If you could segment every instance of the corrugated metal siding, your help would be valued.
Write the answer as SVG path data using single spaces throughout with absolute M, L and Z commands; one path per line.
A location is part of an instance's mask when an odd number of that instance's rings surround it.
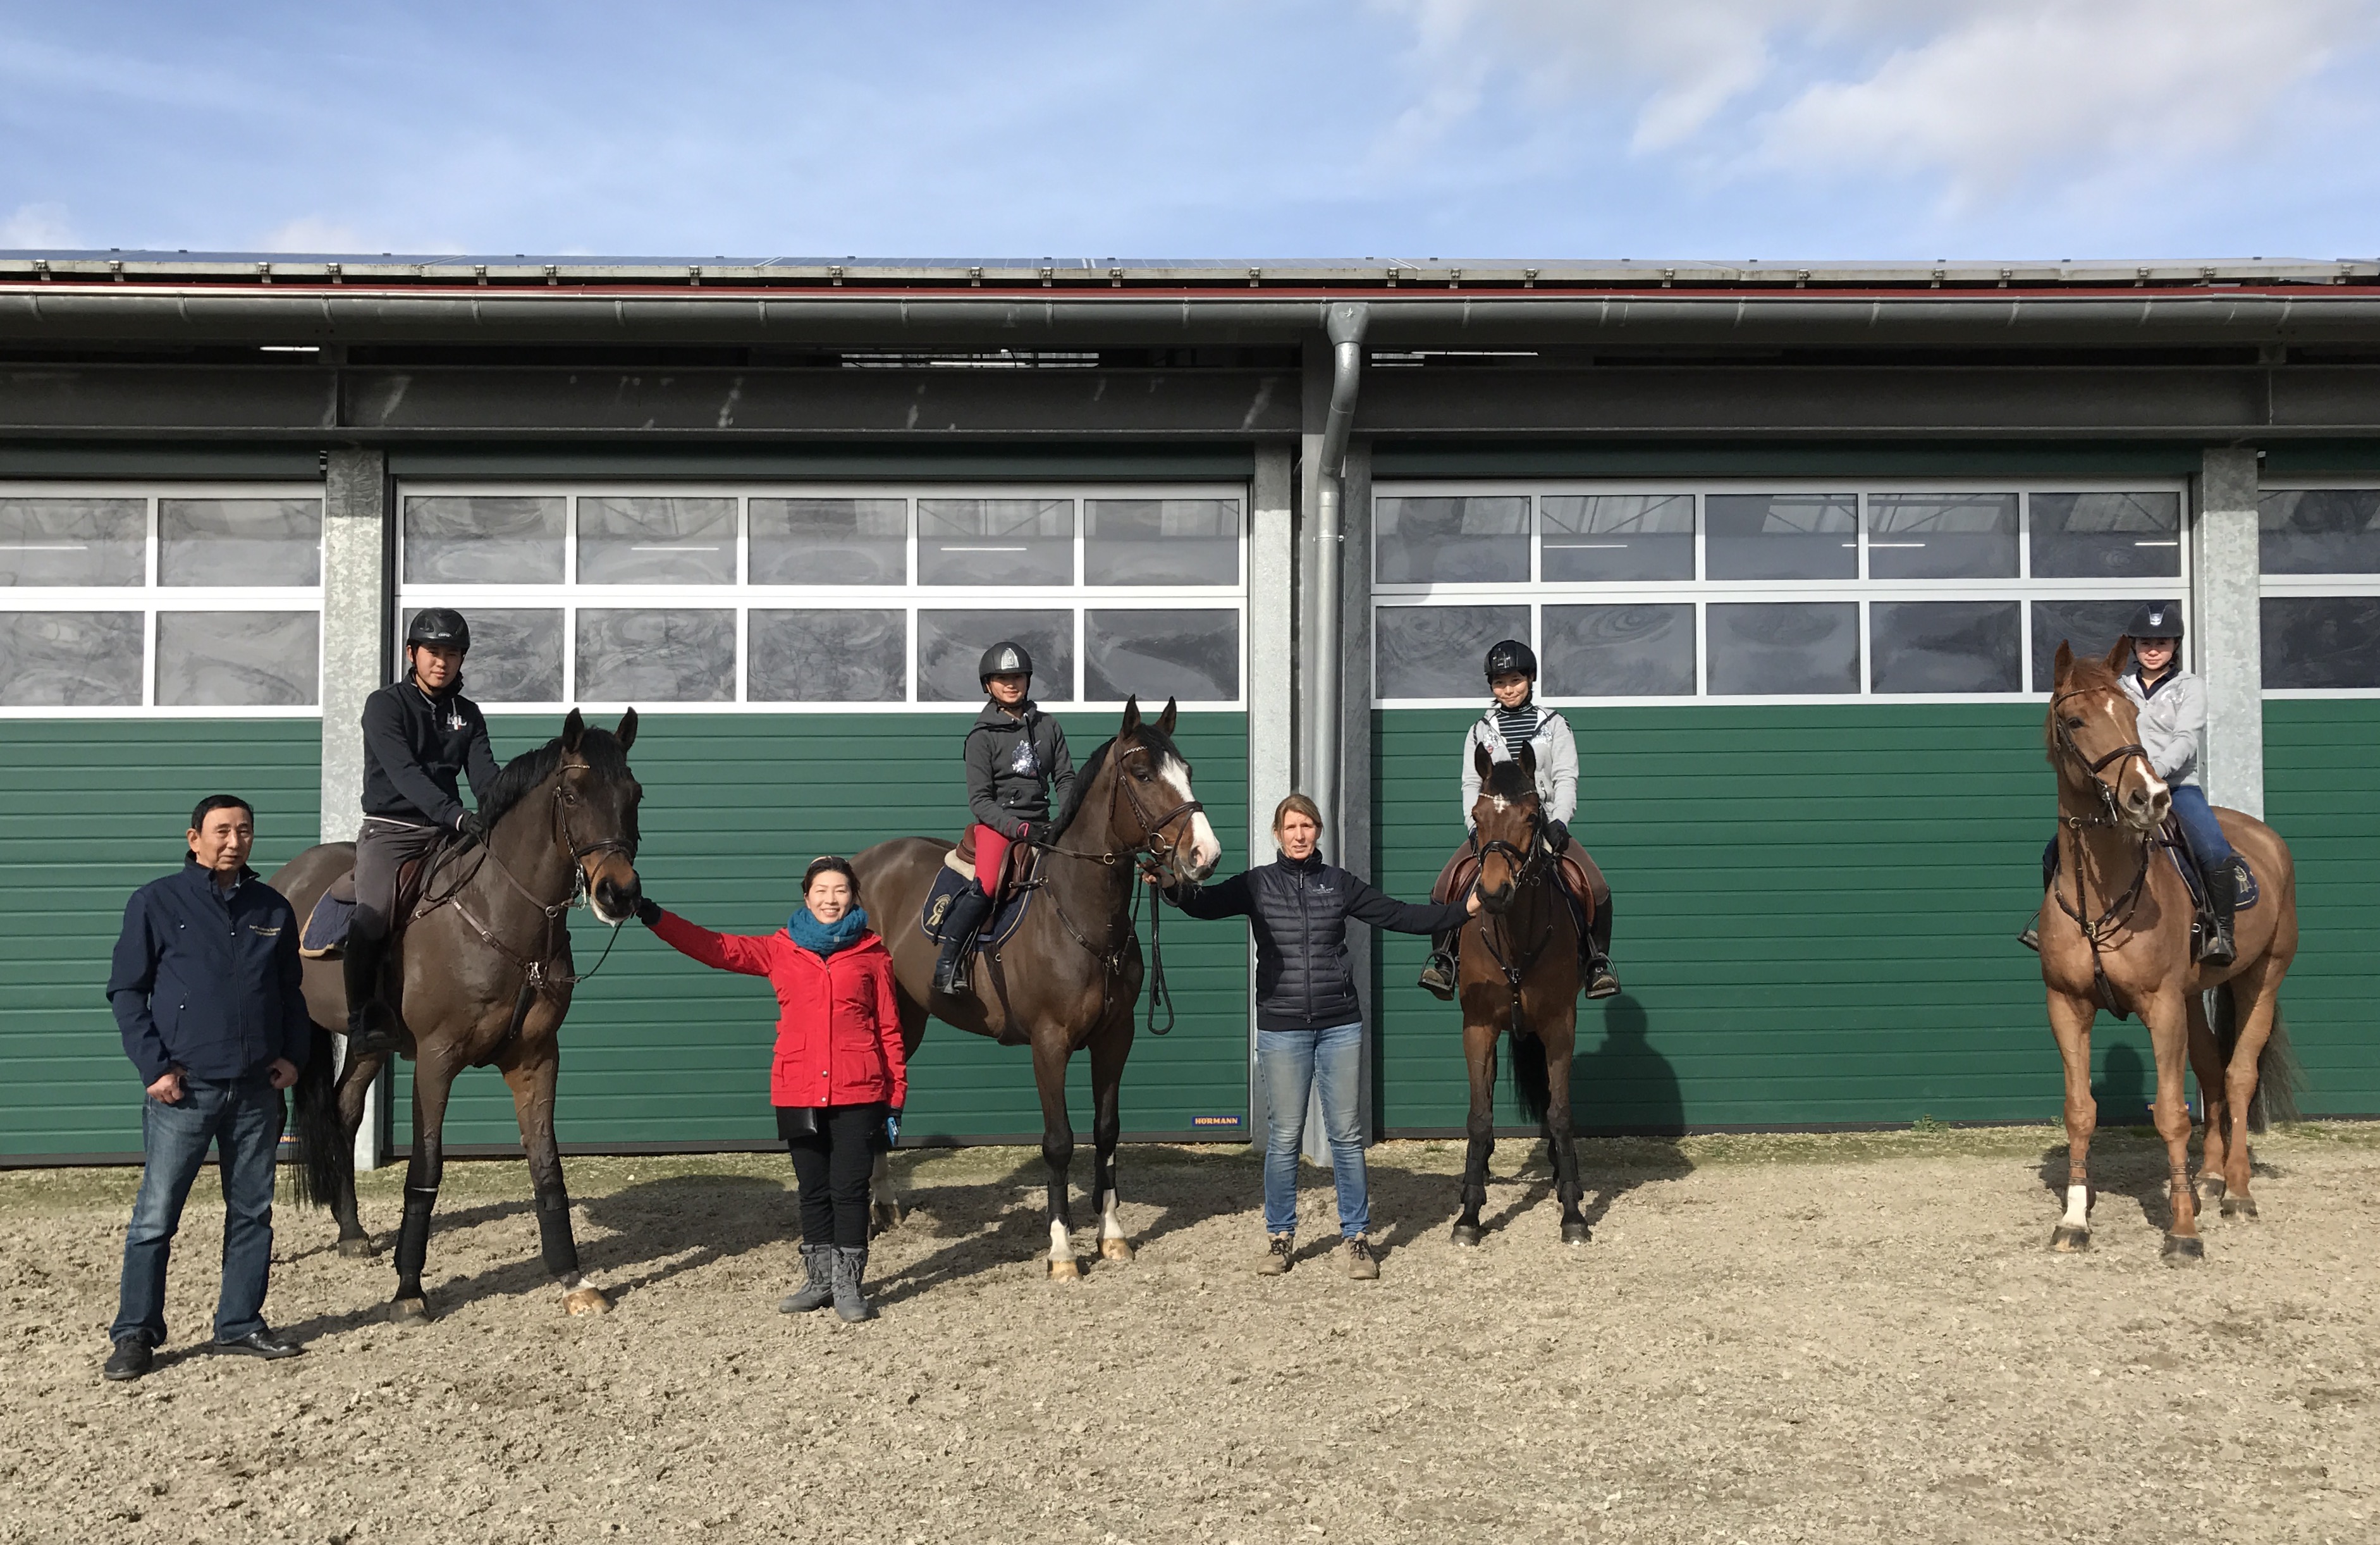
M 142 1094 L 103 992 L 128 894 L 179 863 L 190 808 L 209 793 L 237 793 L 256 807 L 260 835 L 253 864 L 268 874 L 319 834 L 320 730 L 314 720 L 15 720 L 0 727 L 0 1156 L 139 1154 Z
M 1614 884 L 1622 997 L 1583 1007 L 1573 1095 L 1583 1124 L 1597 1129 L 1953 1120 L 2055 1120 L 2063 1096 L 2034 960 L 2012 938 L 2039 900 L 2038 855 L 2050 832 L 2055 799 L 2034 704 L 1601 709 L 1570 712 L 1584 766 L 1578 832 Z M 1463 831 L 1456 778 L 1466 711 L 1381 711 L 1377 723 L 1378 876 L 1399 896 L 1421 896 Z M 1384 934 L 1380 1003 L 1382 1120 L 1388 1131 L 1460 1127 L 1467 1107 L 1457 1011 L 1413 987 L 1426 943 Z M 2155 1081 L 2143 1031 L 2103 1014 L 2094 1039 L 2106 1122 L 2137 1125 Z
M 719 931 L 766 933 L 784 925 L 803 867 L 820 852 L 853 853 L 893 835 L 955 835 L 965 817 L 958 759 L 968 715 L 791 716 L 655 715 L 643 719 L 632 760 L 645 791 L 639 870 L 651 894 L 671 908 Z M 764 981 L 704 969 L 630 925 L 600 976 L 578 990 L 565 1032 L 558 1129 L 565 1143 L 772 1141 L 767 1077 L 776 1004 Z M 1137 1039 L 1124 1085 L 1123 1124 L 1129 1133 L 1192 1135 L 1194 1115 L 1245 1113 L 1245 952 L 1244 933 L 1184 927 L 1176 918 L 1165 937 L 1169 979 L 1180 1001 L 1180 1024 L 1170 1037 Z M 1042 1129 L 1028 1053 L 935 1023 L 914 1067 L 904 1139 L 1032 1136 Z M 1245 831 L 1247 763 L 1245 714 L 1185 713 L 1178 738 L 1218 833 Z M 450 1144 L 518 1142 L 509 1093 L 493 1070 L 470 1070 L 458 1083 L 444 1131 Z M 559 727 L 549 721 L 504 718 L 492 724 L 500 757 L 519 753 Z M 1078 761 L 1117 727 L 1108 715 L 1061 714 Z M 582 913 L 573 915 L 580 968 L 593 966 L 605 937 Z M 1088 1134 L 1087 1058 L 1075 1058 L 1074 1111 L 1079 1133 Z M 410 1130 L 409 1064 L 401 1064 L 395 1123 L 400 1143 Z
M 2380 765 L 2380 701 L 2366 700 L 2269 700 L 2265 705 L 2267 819 L 2291 844 L 2297 865 L 2301 946 L 2283 989 L 2283 1012 L 2307 1077 L 2303 1110 L 2317 1114 L 2380 1114 L 2380 1019 L 2373 1002 L 2372 931 L 2380 922 L 2380 813 L 2371 798 L 2374 767 Z

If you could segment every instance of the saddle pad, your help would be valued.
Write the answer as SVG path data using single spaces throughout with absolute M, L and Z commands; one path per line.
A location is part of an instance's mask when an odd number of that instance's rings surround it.
M 960 891 L 975 882 L 970 875 L 964 875 L 947 863 L 937 870 L 921 911 L 920 929 L 929 940 L 938 945 L 942 943 L 941 926 Z M 1010 894 L 978 937 L 978 953 L 1002 945 L 1017 931 L 1037 891 L 1026 888 Z
M 2165 845 L 2165 850 L 2192 895 L 2193 906 L 2203 914 L 2208 908 L 2203 879 L 2194 861 L 2189 858 L 2181 843 L 2170 842 Z M 2235 877 L 2235 914 L 2252 908 L 2260 898 L 2260 884 L 2247 860 L 2235 853 L 2232 866 Z
M 309 916 L 301 933 L 300 951 L 302 956 L 317 959 L 336 958 L 340 954 L 357 903 L 354 897 L 351 875 L 336 882 L 320 897 Z

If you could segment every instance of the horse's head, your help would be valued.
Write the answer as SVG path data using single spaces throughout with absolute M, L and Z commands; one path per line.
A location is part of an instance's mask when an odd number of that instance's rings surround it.
M 1486 746 L 1475 746 L 1475 766 L 1482 785 L 1471 814 L 1481 858 L 1476 882 L 1482 910 L 1499 915 L 1510 909 L 1536 858 L 1537 842 L 1543 827 L 1543 809 L 1536 784 L 1534 749 L 1524 745 L 1517 760 L 1495 760 Z
M 2109 815 L 2138 831 L 2153 831 L 2162 824 L 2171 809 L 2171 796 L 2167 785 L 2155 775 L 2138 739 L 2137 708 L 2121 686 L 2119 672 L 2129 654 L 2130 639 L 2119 639 L 2104 661 L 2075 656 L 2068 643 L 2061 641 L 2055 659 L 2054 686 L 2046 734 L 2048 757 L 2064 786 L 2102 802 Z
M 638 719 L 633 707 L 626 712 L 615 733 L 588 727 L 576 708 L 568 714 L 556 745 L 560 753 L 554 797 L 556 838 L 578 869 L 596 917 L 609 926 L 632 918 L 641 898 L 640 882 L 634 865 L 639 837 L 638 816 L 642 789 L 630 770 L 626 755 L 636 737 Z
M 1173 881 L 1199 881 L 1212 873 L 1221 858 L 1221 846 L 1193 789 L 1191 769 L 1171 739 L 1177 719 L 1177 704 L 1170 698 L 1158 721 L 1143 721 L 1135 697 L 1127 701 L 1119 733 L 1110 748 L 1108 772 L 1115 781 L 1112 838 L 1123 845 L 1145 848 Z

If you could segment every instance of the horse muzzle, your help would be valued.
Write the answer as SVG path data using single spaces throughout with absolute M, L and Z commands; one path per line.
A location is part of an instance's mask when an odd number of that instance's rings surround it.
M 2120 801 L 2121 814 L 2126 822 L 2136 831 L 2153 832 L 2161 828 L 2170 814 L 2172 801 L 2170 792 L 2163 783 L 2152 781 L 2128 788 Z
M 589 886 L 589 895 L 595 916 L 606 925 L 616 926 L 635 917 L 642 897 L 640 881 L 632 866 L 617 862 L 606 864 L 600 869 Z

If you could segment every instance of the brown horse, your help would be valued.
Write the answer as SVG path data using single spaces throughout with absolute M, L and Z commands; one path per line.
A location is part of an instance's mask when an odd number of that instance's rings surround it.
M 1480 746 L 1474 752 L 1482 787 L 1472 812 L 1480 909 L 1463 928 L 1458 982 L 1470 1089 L 1466 1163 L 1452 1242 L 1465 1247 L 1480 1244 L 1489 1158 L 1494 1145 L 1494 1094 L 1498 1039 L 1510 1030 L 1514 1086 L 1525 1113 L 1539 1125 L 1551 1152 L 1565 1244 L 1588 1241 L 1570 1090 L 1580 985 L 1579 927 L 1557 873 L 1558 856 L 1548 846 L 1532 750 L 1524 746 L 1516 760 L 1496 760 Z
M 2054 1249 L 2086 1249 L 2090 1236 L 2087 1156 L 2097 1113 L 2091 1088 L 2090 1034 L 2097 1010 L 2139 1014 L 2151 1037 L 2158 1080 L 2153 1119 L 2168 1152 L 2170 1218 L 2163 1256 L 2176 1265 L 2203 1258 L 2187 1152 L 2191 1124 L 2183 1091 L 2185 1063 L 2197 1073 L 2206 1110 L 2204 1169 L 2210 1204 L 2220 1200 L 2225 1216 L 2254 1216 L 2247 1135 L 2261 1079 L 2269 1113 L 2289 1116 L 2292 1064 L 2277 1006 L 2279 988 L 2298 945 L 2293 863 L 2286 843 L 2266 825 L 2235 809 L 2216 809 L 2225 834 L 2258 876 L 2262 898 L 2237 916 L 2235 962 L 2218 969 L 2192 962 L 2193 902 L 2182 876 L 2156 843 L 2172 800 L 2138 742 L 2136 709 L 2119 681 L 2131 640 L 2120 639 L 2106 661 L 2077 658 L 2060 643 L 2045 740 L 2058 783 L 2058 873 L 2043 909 L 2040 955 L 2050 1023 L 2064 1063 L 2069 1162 L 2066 1212 L 2051 1236 Z M 2203 995 L 2212 990 L 2219 1003 L 2211 1027 Z
M 485 841 L 448 847 L 438 858 L 391 955 L 382 991 L 399 1019 L 398 1043 L 415 1057 L 413 1137 L 395 1261 L 398 1279 L 390 1319 L 426 1318 L 430 1312 L 421 1282 L 431 1214 L 442 1177 L 442 1123 L 453 1080 L 466 1066 L 496 1065 L 512 1090 L 531 1179 L 546 1268 L 557 1278 L 569 1314 L 604 1313 L 610 1299 L 580 1271 L 553 1125 L 559 1033 L 577 979 L 564 914 L 582 898 L 613 929 L 635 915 L 641 890 L 634 867 L 641 792 L 625 760 L 638 726 L 631 709 L 614 734 L 588 727 L 574 709 L 556 739 L 513 760 L 480 798 Z M 351 1154 L 366 1096 L 383 1058 L 358 1057 L 333 1077 L 325 1031 L 297 1092 L 305 1160 L 300 1196 L 334 1211 L 342 1255 L 369 1256 L 373 1247 L 358 1217 Z M 355 858 L 352 843 L 310 847 L 271 879 L 302 918 Z M 309 960 L 303 983 L 317 1028 L 347 1023 L 342 964 Z
M 1136 858 L 1182 882 L 1204 879 L 1220 859 L 1220 847 L 1193 790 L 1190 767 L 1171 740 L 1177 712 L 1172 700 L 1154 724 L 1143 722 L 1135 700 L 1126 705 L 1119 735 L 1091 754 L 1077 779 L 1072 806 L 1039 856 L 1041 881 L 1017 934 L 986 954 L 970 993 L 955 997 L 929 991 L 937 951 L 918 925 L 927 894 L 953 844 L 920 836 L 879 843 L 854 858 L 861 894 L 892 955 L 905 1048 L 914 1058 L 929 1016 L 1005 1044 L 1029 1044 L 1045 1124 L 1042 1150 L 1049 1172 L 1050 1276 L 1076 1277 L 1067 1181 L 1075 1137 L 1066 1100 L 1066 1068 L 1073 1052 L 1087 1048 L 1091 1061 L 1095 1161 L 1092 1193 L 1100 1210 L 1100 1252 L 1109 1259 L 1128 1260 L 1133 1254 L 1118 1216 L 1114 1157 L 1120 1136 L 1120 1082 L 1134 1036 L 1134 1010 L 1143 980 L 1143 963 L 1133 916 Z M 872 1178 L 879 1223 L 898 1223 L 887 1163 L 880 1156 Z

